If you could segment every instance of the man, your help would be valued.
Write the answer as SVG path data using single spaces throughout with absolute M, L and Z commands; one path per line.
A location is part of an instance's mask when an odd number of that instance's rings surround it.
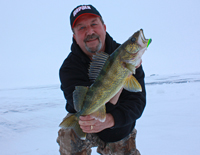
M 73 154 L 82 155 L 91 154 L 91 147 L 97 146 L 97 152 L 101 154 L 124 155 L 138 155 L 140 154 L 135 145 L 136 128 L 134 129 L 136 121 L 142 114 L 146 104 L 146 95 L 144 83 L 144 74 L 142 66 L 138 66 L 135 76 L 136 78 L 142 86 L 142 92 L 136 93 L 129 92 L 123 89 L 120 90 L 110 101 L 106 103 L 106 120 L 103 122 L 96 120 L 89 115 L 87 116 L 81 116 L 79 122 L 81 128 L 87 135 L 86 140 L 82 140 L 78 138 L 72 129 L 60 129 L 57 141 L 60 146 L 60 151 L 61 155 L 68 155 Z M 73 33 L 73 42 L 71 48 L 71 52 L 63 63 L 60 69 L 61 88 L 67 101 L 66 110 L 70 113 L 76 113 L 73 103 L 73 91 L 75 90 L 75 86 L 89 86 L 93 83 L 88 76 L 88 71 L 89 65 L 92 60 L 92 57 L 96 52 L 101 51 L 111 54 L 120 44 L 116 43 L 106 31 L 106 27 L 100 14 L 92 5 L 82 5 L 77 7 L 71 12 L 70 19 L 71 26 Z

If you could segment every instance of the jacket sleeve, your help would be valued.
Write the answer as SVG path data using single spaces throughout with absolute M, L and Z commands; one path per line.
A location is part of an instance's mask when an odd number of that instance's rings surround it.
M 113 110 L 109 111 L 109 113 L 111 113 L 114 118 L 115 124 L 113 128 L 112 126 L 112 129 L 125 126 L 134 122 L 141 116 L 144 110 L 146 103 L 146 93 L 144 81 L 144 73 L 141 65 L 136 71 L 136 74 L 134 75 L 142 87 L 142 92 L 136 92 L 138 93 L 126 91 L 124 88 L 123 90 L 116 105 L 114 108 L 110 108 L 112 107 L 109 103 L 108 107 L 111 109 Z
M 75 113 L 76 112 L 74 108 L 73 101 L 73 91 L 75 90 L 75 86 L 90 86 L 91 84 L 91 82 L 89 80 L 87 73 L 88 73 L 87 68 L 88 68 L 88 64 L 81 61 L 81 59 L 77 58 L 74 56 L 69 56 L 64 62 L 61 67 L 59 71 L 59 75 L 61 83 L 61 90 L 63 91 L 65 99 L 67 100 L 66 109 L 67 111 L 71 113 Z

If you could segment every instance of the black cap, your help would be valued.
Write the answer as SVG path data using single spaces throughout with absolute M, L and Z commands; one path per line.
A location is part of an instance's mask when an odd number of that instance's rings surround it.
M 80 17 L 85 14 L 90 14 L 101 17 L 100 13 L 98 12 L 96 8 L 91 5 L 81 5 L 77 6 L 71 13 L 70 16 L 70 20 L 71 28 L 73 28 L 75 23 L 79 17 Z

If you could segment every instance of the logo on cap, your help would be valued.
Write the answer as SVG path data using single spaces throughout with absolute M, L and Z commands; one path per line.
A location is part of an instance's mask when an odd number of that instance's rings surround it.
M 92 9 L 90 8 L 92 7 L 88 6 L 84 5 L 86 6 L 81 6 L 74 10 L 73 15 L 75 17 L 77 13 L 81 11 L 81 10 Z

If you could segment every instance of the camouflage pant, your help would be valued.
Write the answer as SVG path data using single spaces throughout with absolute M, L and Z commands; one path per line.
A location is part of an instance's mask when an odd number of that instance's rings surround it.
M 111 143 L 106 143 L 101 140 L 101 138 L 100 140 L 96 134 L 87 134 L 86 140 L 82 140 L 78 138 L 72 129 L 60 129 L 58 133 L 58 136 L 57 141 L 60 146 L 60 150 L 59 150 L 61 155 L 90 155 L 91 153 L 91 148 L 94 147 L 98 147 L 96 151 L 102 155 L 140 155 L 139 151 L 136 148 L 135 140 L 137 132 L 135 128 L 130 135 L 119 141 Z

